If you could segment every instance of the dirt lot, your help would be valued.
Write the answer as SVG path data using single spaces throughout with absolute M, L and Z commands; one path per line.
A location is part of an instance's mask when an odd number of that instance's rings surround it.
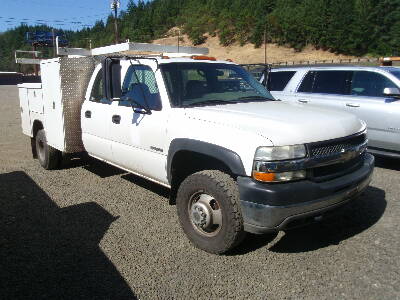
M 77 159 L 65 164 L 63 170 L 45 171 L 31 158 L 28 138 L 21 134 L 17 88 L 2 86 L 0 91 L 0 294 L 2 299 L 135 299 L 223 299 L 228 298 L 245 299 L 400 299 L 400 242 L 399 233 L 400 207 L 399 203 L 400 161 L 379 159 L 372 184 L 360 199 L 345 207 L 339 216 L 304 228 L 267 236 L 250 236 L 237 251 L 227 256 L 215 256 L 193 248 L 179 227 L 175 209 L 168 201 L 168 190 L 94 160 Z

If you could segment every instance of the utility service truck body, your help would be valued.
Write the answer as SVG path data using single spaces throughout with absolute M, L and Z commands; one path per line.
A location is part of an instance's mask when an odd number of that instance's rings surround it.
M 33 154 L 38 157 L 41 165 L 47 169 L 58 168 L 62 153 L 86 152 L 91 156 L 172 189 L 171 198 L 176 199 L 178 214 L 183 230 L 197 247 L 213 253 L 222 253 L 231 249 L 241 241 L 245 232 L 262 233 L 285 229 L 304 220 L 318 217 L 358 196 L 369 185 L 375 160 L 367 151 L 366 124 L 350 114 L 319 109 L 303 110 L 295 105 L 274 100 L 267 90 L 242 68 L 233 63 L 202 56 L 182 57 L 110 57 L 99 59 L 89 56 L 75 58 L 63 57 L 41 61 L 42 84 L 19 84 L 23 133 L 31 137 Z

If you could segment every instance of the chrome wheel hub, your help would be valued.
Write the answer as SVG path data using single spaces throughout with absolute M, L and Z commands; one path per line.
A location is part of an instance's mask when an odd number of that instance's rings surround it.
M 207 207 L 204 203 L 198 203 L 198 202 L 192 205 L 191 214 L 192 220 L 195 225 L 203 228 L 207 228 L 210 224 L 211 220 L 211 213 Z
M 207 194 L 202 192 L 198 192 L 193 195 L 190 200 L 188 209 L 190 219 L 193 226 L 200 234 L 207 236 L 212 236 L 216 235 L 219 231 L 222 225 L 222 213 L 219 205 L 217 201 L 211 196 Z

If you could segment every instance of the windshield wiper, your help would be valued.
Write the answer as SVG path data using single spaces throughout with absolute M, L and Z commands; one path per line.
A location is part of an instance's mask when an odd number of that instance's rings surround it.
M 246 96 L 238 98 L 240 100 L 261 100 L 274 101 L 276 100 L 260 96 Z

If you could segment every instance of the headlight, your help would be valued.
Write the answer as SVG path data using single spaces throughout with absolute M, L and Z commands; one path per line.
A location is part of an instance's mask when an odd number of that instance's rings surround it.
M 294 145 L 290 146 L 264 147 L 259 147 L 256 152 L 255 156 L 255 160 L 260 161 L 268 161 L 285 160 L 289 159 L 302 158 L 306 156 L 306 149 L 304 145 Z
M 273 162 L 277 161 L 286 160 L 302 158 L 306 157 L 306 149 L 304 145 L 295 145 L 291 146 L 265 147 L 259 147 L 256 152 L 254 160 L 253 170 L 252 174 L 254 179 L 264 182 L 281 182 L 297 180 L 306 178 L 306 170 L 301 170 L 285 172 L 271 172 L 268 167 L 269 162 L 273 161 Z

